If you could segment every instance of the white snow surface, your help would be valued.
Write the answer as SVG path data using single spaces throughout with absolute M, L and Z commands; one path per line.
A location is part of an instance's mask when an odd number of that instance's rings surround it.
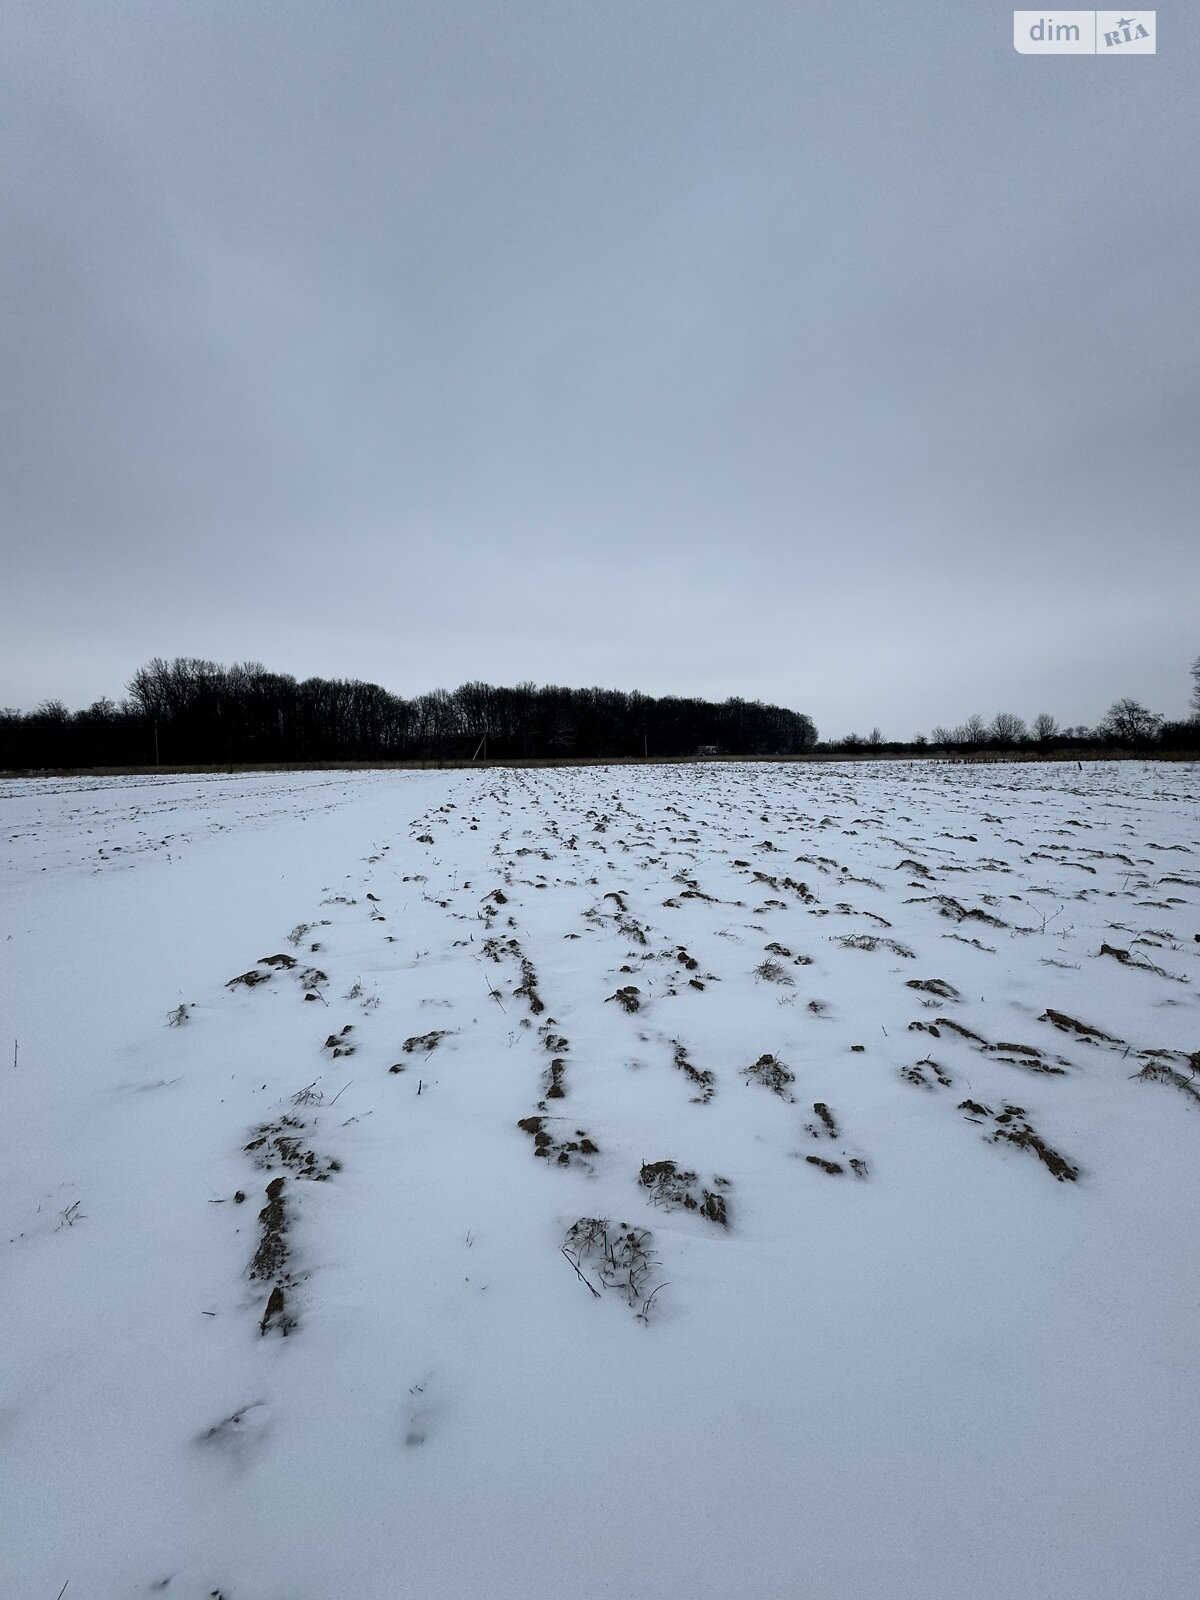
M 1200 1593 L 1197 1201 L 1200 1197 L 1200 774 L 1193 765 L 760 764 L 11 781 L 0 786 L 0 1253 L 0 1595 L 16 1600 L 123 1599 L 336 1600 L 641 1596 L 1129 1600 Z M 249 1276 L 281 1179 L 283 1260 Z M 598 1219 L 595 1250 L 562 1246 L 578 1219 Z M 644 1228 L 631 1287 L 619 1240 Z M 640 1183 L 643 1162 L 676 1162 L 661 1188 Z M 284 1306 L 260 1331 L 276 1284 Z

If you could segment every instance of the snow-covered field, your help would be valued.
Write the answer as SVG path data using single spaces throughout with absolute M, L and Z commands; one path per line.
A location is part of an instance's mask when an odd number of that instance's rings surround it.
M 1129 1600 L 1199 1593 L 1200 1295 L 1200 774 L 1193 766 L 838 766 L 756 765 L 10 782 L 0 786 L 5 855 L 0 883 L 0 1594 L 19 1600 L 101 1600 L 162 1592 L 170 1600 L 417 1600 L 616 1596 Z

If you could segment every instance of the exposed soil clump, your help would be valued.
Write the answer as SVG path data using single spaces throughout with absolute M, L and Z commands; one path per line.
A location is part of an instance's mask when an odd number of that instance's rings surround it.
M 795 1074 L 771 1053 L 764 1053 L 750 1066 L 742 1070 L 741 1075 L 749 1081 L 757 1082 L 782 1098 L 790 1102 L 793 1098 L 787 1087 L 795 1081 Z
M 649 1190 L 652 1202 L 669 1210 L 679 1208 L 694 1211 L 723 1226 L 728 1226 L 726 1200 L 720 1190 L 727 1186 L 726 1180 L 714 1179 L 712 1189 L 701 1186 L 696 1172 L 681 1170 L 673 1160 L 662 1160 L 641 1165 L 638 1183 Z

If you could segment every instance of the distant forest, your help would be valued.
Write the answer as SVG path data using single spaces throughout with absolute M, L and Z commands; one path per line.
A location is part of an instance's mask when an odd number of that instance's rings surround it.
M 677 758 L 701 755 L 747 756 L 1046 755 L 1118 750 L 1194 755 L 1200 748 L 1200 659 L 1191 667 L 1193 718 L 1171 723 L 1129 697 L 1114 702 L 1098 727 L 1062 726 L 1046 712 L 1029 723 L 1007 711 L 897 742 L 877 729 L 821 743 L 812 719 L 802 712 L 733 697 L 720 703 L 596 688 L 574 689 L 525 683 L 509 688 L 474 682 L 405 699 L 375 684 L 354 680 L 296 679 L 251 662 L 228 667 L 195 658 L 155 659 L 135 672 L 121 704 L 105 698 L 73 714 L 59 701 L 44 701 L 34 712 L 0 711 L 0 768 L 11 771 L 78 768 L 433 761 Z
M 368 761 L 611 758 L 689 756 L 703 750 L 732 755 L 799 754 L 814 749 L 818 733 L 810 717 L 781 707 L 733 698 L 718 704 L 694 698 L 652 696 L 597 688 L 539 687 L 529 683 L 506 688 L 475 682 L 406 700 L 371 682 L 311 678 L 301 681 L 251 662 L 224 667 L 203 659 L 153 660 L 134 674 L 121 705 L 105 698 L 74 714 L 58 701 L 46 701 L 33 712 L 0 711 L 0 767 L 9 770 L 83 767 Z

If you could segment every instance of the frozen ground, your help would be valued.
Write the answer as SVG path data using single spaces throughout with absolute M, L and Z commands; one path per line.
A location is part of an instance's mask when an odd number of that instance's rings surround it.
M 170 1600 L 368 1600 L 617 1596 L 1129 1600 L 1197 1594 L 1200 1266 L 1200 776 L 1194 767 L 729 766 L 24 782 L 0 785 L 0 1208 L 0 1594 L 21 1600 L 93 1600 L 162 1593 Z

